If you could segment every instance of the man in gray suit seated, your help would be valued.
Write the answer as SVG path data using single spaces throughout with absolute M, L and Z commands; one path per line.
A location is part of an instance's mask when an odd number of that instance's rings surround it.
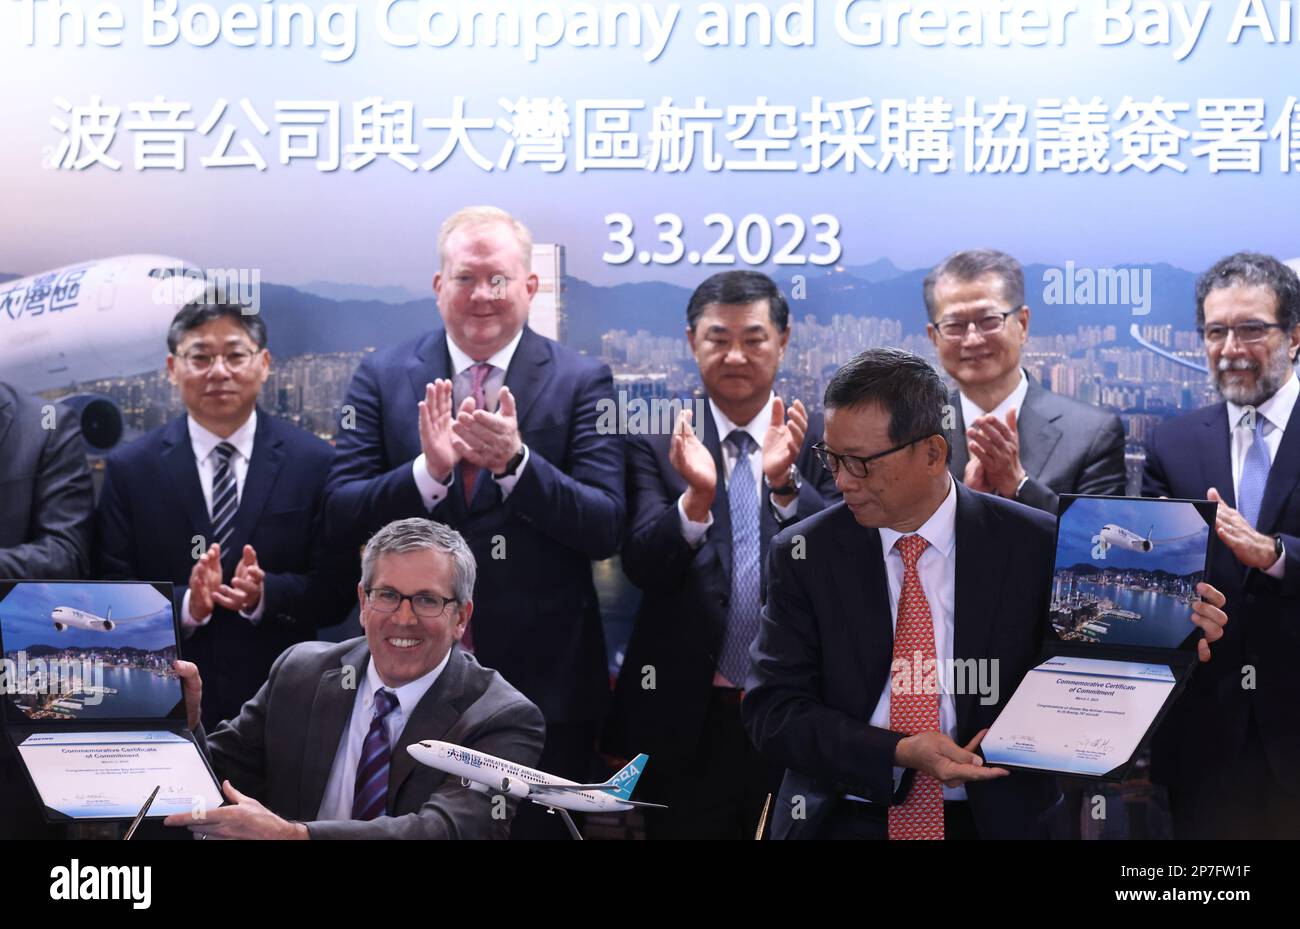
M 483 667 L 458 644 L 471 615 L 476 565 L 467 543 L 456 531 L 428 519 L 410 518 L 388 523 L 369 540 L 362 557 L 362 579 L 358 589 L 365 637 L 340 643 L 304 642 L 291 647 L 274 663 L 268 680 L 234 720 L 223 722 L 204 745 L 230 805 L 204 812 L 169 816 L 164 823 L 216 838 L 361 839 L 506 838 L 518 801 L 463 788 L 458 780 L 414 761 L 406 747 L 423 739 L 447 741 L 531 767 L 539 757 L 545 736 L 541 712 L 496 672 Z M 199 720 L 201 685 L 196 665 L 179 661 L 190 725 L 204 742 Z
M 972 489 L 995 494 L 1055 514 L 1060 493 L 1122 495 L 1126 485 L 1123 426 L 1117 415 L 1054 393 L 1029 380 L 1019 362 L 1029 330 L 1030 308 L 1025 304 L 1023 270 L 1017 260 L 999 251 L 980 249 L 954 253 L 933 269 L 925 279 L 923 293 L 929 318 L 927 332 L 947 373 L 958 383 L 950 398 L 956 423 L 948 436 L 952 449 L 950 473 Z
M 45 402 L 0 382 L 0 579 L 83 578 L 89 571 L 88 549 L 93 505 L 92 481 L 76 414 L 60 404 L 47 410 Z

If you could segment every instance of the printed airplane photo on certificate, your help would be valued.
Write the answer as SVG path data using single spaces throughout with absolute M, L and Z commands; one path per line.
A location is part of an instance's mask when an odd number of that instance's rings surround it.
M 0 585 L 0 641 L 3 645 L 4 693 L 26 719 L 34 721 L 74 721 L 124 719 L 165 718 L 182 699 L 181 683 L 172 666 L 178 655 L 172 601 L 148 583 L 47 583 L 26 581 Z
M 1059 519 L 1050 621 L 1060 640 L 1128 646 L 1176 648 L 1193 633 L 1192 606 L 1199 598 L 1195 586 L 1204 579 L 1214 503 L 1174 500 L 1084 497 L 1064 500 Z

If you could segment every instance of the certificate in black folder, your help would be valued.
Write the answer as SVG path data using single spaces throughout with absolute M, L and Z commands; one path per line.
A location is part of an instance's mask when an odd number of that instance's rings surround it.
M 178 656 L 178 629 L 170 584 L 125 582 L 0 581 L 0 700 L 5 732 L 50 822 L 132 819 L 155 787 L 159 789 L 148 818 L 219 807 L 223 801 L 214 776 L 187 727 L 182 686 L 171 664 Z
M 1217 505 L 1210 501 L 1173 500 L 1064 495 L 1060 499 L 1052 587 L 1047 611 L 1048 641 L 1037 665 L 1027 674 L 980 745 L 985 761 L 999 766 L 1118 781 L 1127 776 L 1137 755 L 1198 664 L 1194 645 L 1201 632 L 1190 619 L 1216 538 L 1212 530 Z

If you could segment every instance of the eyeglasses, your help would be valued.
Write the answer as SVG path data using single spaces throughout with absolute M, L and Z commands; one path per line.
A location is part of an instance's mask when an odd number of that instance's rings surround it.
M 852 455 L 842 455 L 829 451 L 822 442 L 813 446 L 813 450 L 819 461 L 833 476 L 837 476 L 841 467 L 845 468 L 851 476 L 861 479 L 867 476 L 871 462 L 911 446 L 931 436 L 921 436 L 910 441 L 873 455 L 865 457 Z
M 222 359 L 227 370 L 232 372 L 242 370 L 248 366 L 254 356 L 250 352 L 239 350 L 219 354 L 213 354 L 202 352 L 191 352 L 180 356 L 190 368 L 196 372 L 201 373 L 208 371 L 218 358 Z
M 1218 345 L 1225 342 L 1229 331 L 1233 333 L 1238 343 L 1252 343 L 1262 341 L 1267 335 L 1269 329 L 1286 329 L 1281 323 L 1268 323 L 1260 321 L 1248 321 L 1231 326 L 1215 324 L 1197 328 L 1198 332 L 1206 343 Z
M 372 609 L 380 613 L 388 614 L 397 612 L 404 601 L 409 600 L 414 614 L 420 619 L 435 619 L 443 615 L 448 605 L 457 602 L 456 598 L 445 598 L 433 594 L 419 593 L 412 595 L 404 595 L 390 588 L 372 588 L 365 591 Z
M 944 339 L 952 340 L 960 340 L 965 338 L 972 325 L 982 334 L 989 335 L 1003 331 L 1008 317 L 1025 309 L 1022 307 L 1008 311 L 991 313 L 975 320 L 953 320 L 945 321 L 934 324 Z

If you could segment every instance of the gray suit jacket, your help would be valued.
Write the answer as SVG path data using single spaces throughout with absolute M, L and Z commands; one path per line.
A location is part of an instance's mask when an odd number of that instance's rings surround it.
M 81 578 L 88 574 L 93 488 L 77 416 L 63 405 L 56 405 L 52 430 L 44 427 L 42 408 L 46 402 L 23 393 L 4 383 L 0 383 L 0 578 Z
M 447 741 L 529 766 L 536 764 L 545 738 L 541 711 L 493 670 L 480 666 L 473 656 L 455 644 L 444 671 L 414 709 L 392 754 L 386 815 L 371 821 L 316 821 L 326 784 L 370 657 L 364 637 L 338 643 L 302 642 L 286 650 L 272 667 L 268 680 L 234 720 L 224 721 L 206 741 L 198 734 L 217 774 L 285 819 L 304 822 L 312 839 L 400 839 L 507 838 L 517 801 L 507 796 L 507 816 L 495 818 L 492 796 L 462 787 L 459 780 L 416 762 L 406 749 L 412 743 L 429 739 Z
M 1124 495 L 1126 486 L 1124 428 L 1118 416 L 1088 404 L 1056 394 L 1040 386 L 1032 378 L 1017 422 L 1022 466 L 1029 477 L 1015 499 L 1021 503 L 1056 515 L 1059 494 Z M 966 441 L 966 428 L 958 391 L 950 393 L 950 402 L 957 413 L 955 428 L 948 438 L 953 448 L 949 469 L 956 480 L 961 481 L 970 456 Z

